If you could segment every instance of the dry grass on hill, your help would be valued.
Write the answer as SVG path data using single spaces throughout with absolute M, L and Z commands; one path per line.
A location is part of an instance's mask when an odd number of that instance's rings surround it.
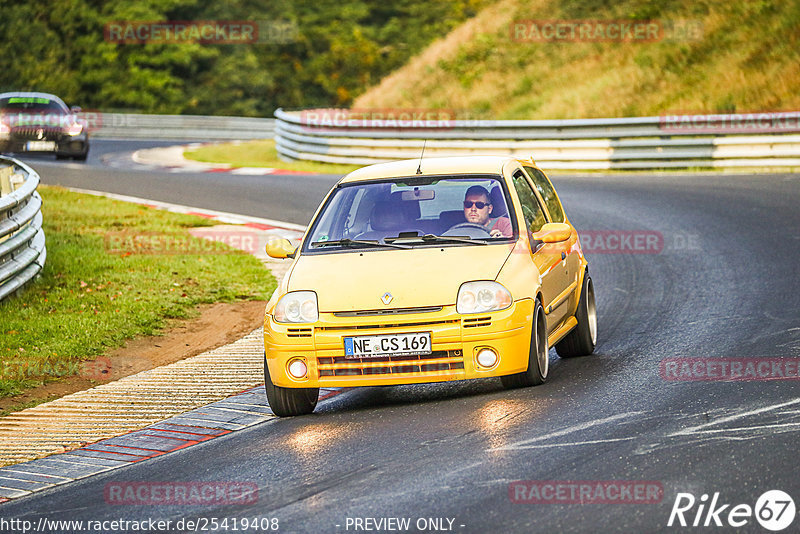
M 621 0 L 606 7 L 590 7 L 598 3 L 585 0 L 501 0 L 432 45 L 355 101 L 353 108 L 395 107 L 456 109 L 480 117 L 503 118 L 567 118 L 659 115 L 668 112 L 721 112 L 800 109 L 800 33 L 796 22 L 800 19 L 800 3 L 771 0 L 755 2 L 734 2 L 719 0 L 644 2 L 637 0 Z M 701 29 L 697 39 L 664 39 L 654 42 L 525 42 L 512 39 L 512 23 L 527 20 L 624 20 L 638 19 Z

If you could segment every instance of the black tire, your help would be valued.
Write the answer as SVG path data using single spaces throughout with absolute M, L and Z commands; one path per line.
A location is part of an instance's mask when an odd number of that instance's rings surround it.
M 597 336 L 597 320 L 595 298 L 592 280 L 587 271 L 585 275 L 577 310 L 575 316 L 577 320 L 577 325 L 569 334 L 556 344 L 556 351 L 561 358 L 567 358 L 592 354 L 595 348 Z
M 547 380 L 549 372 L 549 348 L 544 310 L 538 298 L 535 303 L 534 316 L 532 324 L 531 341 L 529 346 L 528 369 L 523 372 L 501 377 L 502 386 L 508 389 L 532 386 L 543 384 Z
M 317 403 L 319 394 L 319 388 L 286 388 L 273 385 L 269 373 L 268 367 L 265 358 L 264 367 L 264 371 L 266 395 L 269 406 L 274 414 L 281 417 L 304 415 L 312 413 Z

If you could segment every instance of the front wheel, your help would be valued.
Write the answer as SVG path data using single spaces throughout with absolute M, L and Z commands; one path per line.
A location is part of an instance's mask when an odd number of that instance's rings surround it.
M 529 356 L 528 369 L 524 372 L 500 377 L 502 384 L 507 389 L 532 386 L 543 384 L 547 379 L 549 372 L 549 350 L 544 310 L 541 304 L 537 298 L 535 305 L 531 336 L 531 341 L 529 347 Z
M 587 272 L 584 277 L 582 289 L 576 314 L 577 325 L 566 337 L 556 344 L 556 350 L 561 358 L 566 358 L 592 354 L 596 345 L 597 333 L 597 318 L 594 289 L 591 278 Z
M 274 385 L 271 380 L 269 373 L 268 366 L 265 357 L 264 366 L 264 371 L 266 395 L 269 406 L 274 414 L 281 417 L 304 415 L 312 413 L 318 401 L 319 388 L 286 388 Z

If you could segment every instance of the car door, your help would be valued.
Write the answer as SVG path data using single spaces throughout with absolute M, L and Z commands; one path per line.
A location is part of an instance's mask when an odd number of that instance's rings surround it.
M 531 259 L 541 275 L 542 304 L 547 316 L 548 333 L 558 326 L 566 313 L 566 306 L 558 306 L 552 312 L 548 313 L 548 307 L 553 305 L 563 292 L 565 284 L 565 275 L 560 252 L 551 245 L 546 245 L 532 238 L 531 234 L 537 232 L 547 221 L 544 209 L 529 180 L 521 169 L 517 169 L 512 176 L 513 184 L 520 202 L 531 245 Z
M 566 221 L 565 213 L 558 197 L 550 181 L 540 169 L 529 165 L 522 165 L 544 205 L 549 221 L 562 223 Z M 561 247 L 559 252 L 563 252 L 566 256 L 562 261 L 563 281 L 565 290 L 572 285 L 574 290 L 572 295 L 561 304 L 561 317 L 565 318 L 570 310 L 574 308 L 579 294 L 578 282 L 581 260 L 577 247 L 571 246 L 567 247 Z M 571 236 L 569 241 L 570 245 L 577 242 L 577 233 L 573 227 Z

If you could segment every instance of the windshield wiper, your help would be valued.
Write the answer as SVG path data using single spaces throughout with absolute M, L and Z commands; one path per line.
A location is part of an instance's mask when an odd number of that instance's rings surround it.
M 329 241 L 318 241 L 310 243 L 312 247 L 343 246 L 353 246 L 357 245 L 364 246 L 370 246 L 387 247 L 403 249 L 410 249 L 410 246 L 390 243 L 382 243 L 378 241 L 356 240 L 345 238 L 344 239 Z
M 432 234 L 426 234 L 420 238 L 425 242 L 457 242 L 470 244 L 477 245 L 486 245 L 489 243 L 484 239 L 473 239 L 468 237 L 454 236 L 440 236 Z

